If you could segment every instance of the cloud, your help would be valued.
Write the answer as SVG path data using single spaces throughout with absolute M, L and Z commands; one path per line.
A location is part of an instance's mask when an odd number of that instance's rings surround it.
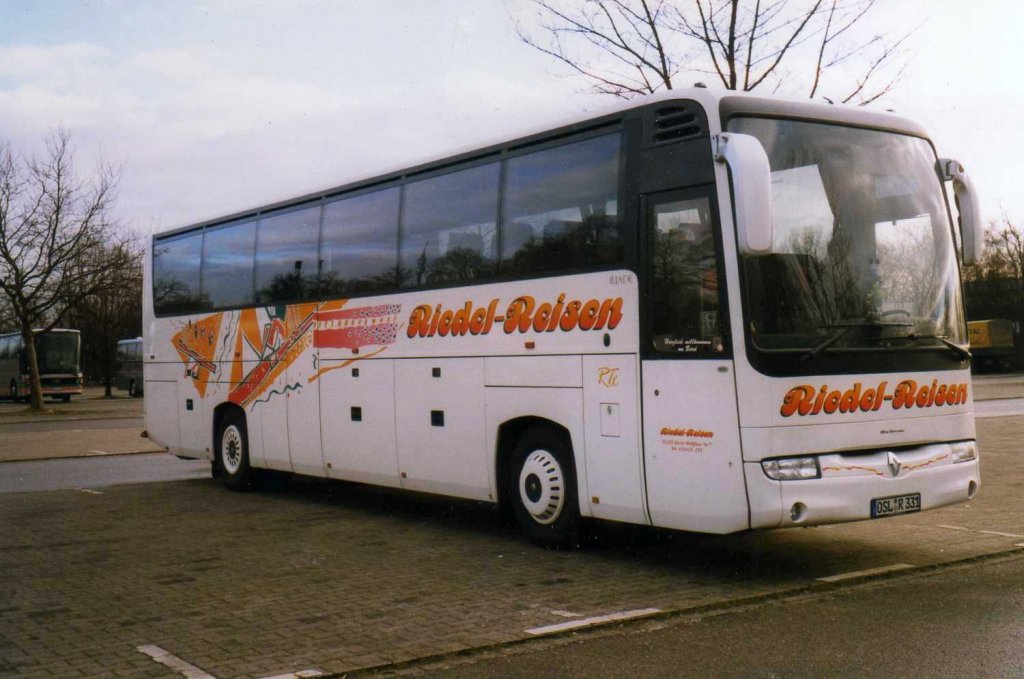
M 0 78 L 11 78 L 15 79 L 32 78 L 52 79 L 86 68 L 109 57 L 108 51 L 96 45 L 84 41 L 53 46 L 21 45 L 0 47 Z
M 155 49 L 142 52 L 136 55 L 130 60 L 129 67 L 149 76 L 172 79 L 192 79 L 209 77 L 216 74 L 216 70 L 211 63 L 192 52 L 182 49 Z

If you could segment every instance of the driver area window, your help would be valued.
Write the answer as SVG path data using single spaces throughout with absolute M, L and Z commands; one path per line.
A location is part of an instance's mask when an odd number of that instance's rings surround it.
M 706 196 L 688 198 L 676 193 L 650 199 L 648 205 L 648 315 L 650 319 L 652 349 L 658 354 L 700 358 L 723 357 L 728 353 L 727 311 L 722 302 L 720 283 L 724 278 L 719 265 L 718 249 L 710 202 Z

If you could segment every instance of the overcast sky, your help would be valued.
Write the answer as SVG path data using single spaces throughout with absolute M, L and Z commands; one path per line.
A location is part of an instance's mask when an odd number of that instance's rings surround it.
M 0 0 L 0 136 L 21 151 L 32 152 L 57 125 L 71 131 L 83 172 L 102 158 L 124 167 L 118 211 L 123 220 L 142 233 L 175 227 L 342 183 L 347 180 L 614 104 L 614 100 L 581 93 L 586 85 L 517 40 L 512 17 L 529 22 L 528 5 L 518 0 L 283 0 L 274 3 L 251 0 Z M 878 106 L 918 120 L 930 131 L 940 155 L 960 158 L 976 181 L 985 218 L 1024 222 L 1024 182 L 1016 161 L 1024 149 L 1024 42 L 1017 29 L 1024 24 L 1024 1 L 996 0 L 879 0 L 878 30 L 923 23 L 911 42 L 912 60 L 898 89 Z

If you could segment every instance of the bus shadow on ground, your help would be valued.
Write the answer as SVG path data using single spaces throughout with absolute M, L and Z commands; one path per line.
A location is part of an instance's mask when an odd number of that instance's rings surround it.
M 874 542 L 868 537 L 835 534 L 834 526 L 819 528 L 798 528 L 713 535 L 603 521 L 587 521 L 584 526 L 576 554 L 616 562 L 624 568 L 649 568 L 685 575 L 711 575 L 724 581 L 802 582 L 819 577 L 895 563 L 898 557 L 887 544 Z M 454 533 L 454 537 L 474 535 L 515 544 L 516 549 L 537 551 L 539 555 L 552 552 L 530 544 L 517 526 L 499 514 L 496 506 L 486 503 L 411 492 L 343 481 L 296 477 L 286 491 L 259 491 L 289 502 L 306 503 L 321 509 L 338 508 L 360 515 L 397 522 L 396 531 L 422 525 Z M 329 523 L 337 519 L 330 514 L 318 511 L 301 520 L 303 524 Z

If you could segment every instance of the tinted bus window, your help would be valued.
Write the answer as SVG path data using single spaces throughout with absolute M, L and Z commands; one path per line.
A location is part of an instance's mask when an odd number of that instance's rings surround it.
M 256 302 L 262 304 L 281 301 L 291 301 L 311 297 L 315 294 L 317 277 L 317 255 L 321 207 L 315 206 L 261 218 L 258 223 L 256 247 L 255 280 Z
M 706 197 L 685 198 L 678 194 L 663 194 L 652 199 L 648 216 L 649 242 L 648 291 L 647 300 L 650 312 L 653 349 L 658 352 L 678 356 L 697 357 L 722 355 L 728 348 L 728 319 L 722 308 L 718 260 L 710 202 Z
M 321 266 L 320 288 L 324 295 L 337 295 L 388 290 L 397 287 L 399 188 L 393 188 L 327 203 L 324 208 L 320 254 Z
M 155 241 L 153 248 L 153 301 L 155 313 L 183 313 L 199 311 L 210 303 L 200 294 L 200 269 L 203 237 L 200 231 L 183 237 Z
M 242 222 L 206 231 L 203 248 L 202 281 L 202 293 L 214 309 L 218 308 L 251 305 L 253 301 L 253 266 L 256 226 L 256 222 Z
M 499 164 L 494 163 L 411 183 L 406 186 L 402 214 L 401 270 L 403 287 L 471 281 L 494 273 Z
M 620 142 L 619 135 L 614 134 L 556 147 L 511 159 L 507 162 L 502 223 L 502 273 L 523 273 L 614 264 L 623 260 L 623 241 L 617 203 Z

